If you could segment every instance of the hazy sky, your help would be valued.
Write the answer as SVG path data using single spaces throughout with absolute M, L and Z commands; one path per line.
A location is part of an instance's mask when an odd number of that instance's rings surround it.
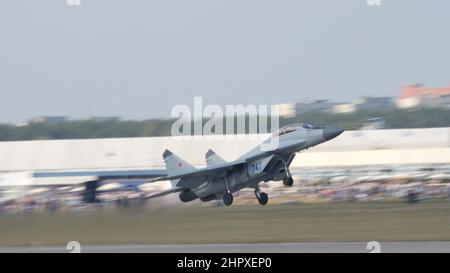
M 365 0 L 291 0 L 81 0 L 81 6 L 75 7 L 67 5 L 65 0 L 0 0 L 0 122 L 20 122 L 37 115 L 66 115 L 74 117 L 99 116 L 121 116 L 125 118 L 140 119 L 169 116 L 172 106 L 179 103 L 193 105 L 193 96 L 203 96 L 206 104 L 272 104 L 318 98 L 326 98 L 342 102 L 363 95 L 382 96 L 394 96 L 403 83 L 420 82 L 433 86 L 446 86 L 450 84 L 450 0 L 382 0 L 382 7 L 370 7 Z

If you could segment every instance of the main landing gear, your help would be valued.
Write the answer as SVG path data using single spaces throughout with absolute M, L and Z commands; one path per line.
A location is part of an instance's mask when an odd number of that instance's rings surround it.
M 268 195 L 265 193 L 260 191 L 260 189 L 258 185 L 255 188 L 255 195 L 260 205 L 266 205 L 268 201 Z
M 233 202 L 233 195 L 229 192 L 225 192 L 223 196 L 223 202 L 226 206 L 230 206 Z
M 226 206 L 230 206 L 233 202 L 233 195 L 231 194 L 230 187 L 228 179 L 228 177 L 225 177 L 225 182 L 226 190 L 223 196 L 223 202 Z

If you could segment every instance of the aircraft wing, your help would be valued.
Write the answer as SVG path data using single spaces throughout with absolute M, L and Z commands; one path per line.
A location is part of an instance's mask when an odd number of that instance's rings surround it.
M 240 160 L 227 163 L 215 165 L 214 166 L 201 169 L 198 169 L 177 175 L 171 176 L 165 176 L 150 180 L 150 182 L 164 181 L 169 180 L 175 180 L 180 179 L 181 181 L 176 185 L 183 188 L 183 184 L 191 184 L 189 183 L 181 183 L 185 181 L 197 180 L 198 185 L 202 183 L 211 177 L 215 177 L 226 171 L 231 170 L 247 162 L 244 160 Z M 185 185 L 186 187 L 191 188 L 190 186 Z

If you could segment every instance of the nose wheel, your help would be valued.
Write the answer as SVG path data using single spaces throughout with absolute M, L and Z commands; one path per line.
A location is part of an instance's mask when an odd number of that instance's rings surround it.
M 294 181 L 293 182 L 293 178 L 291 177 L 289 177 L 283 180 L 283 184 L 286 186 L 292 186 Z
M 260 191 L 260 190 L 259 186 L 256 186 L 255 189 L 255 195 L 260 205 L 266 205 L 268 201 L 268 195 L 265 193 Z

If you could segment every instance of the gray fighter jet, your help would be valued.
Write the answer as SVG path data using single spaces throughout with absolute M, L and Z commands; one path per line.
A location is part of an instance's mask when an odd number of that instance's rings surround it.
M 151 182 L 171 180 L 173 189 L 150 196 L 149 199 L 173 193 L 179 193 L 179 197 L 182 202 L 188 202 L 198 199 L 204 202 L 221 199 L 225 205 L 230 206 L 233 202 L 233 193 L 245 188 L 253 188 L 257 199 L 262 206 L 268 202 L 268 195 L 260 191 L 259 183 L 270 181 L 283 181 L 284 185 L 293 186 L 293 179 L 290 172 L 289 167 L 297 152 L 301 151 L 330 140 L 341 134 L 345 130 L 337 128 L 326 128 L 305 123 L 287 125 L 274 132 L 270 138 L 235 161 L 227 162 L 210 149 L 205 155 L 207 167 L 200 169 L 194 167 L 168 150 L 162 154 L 166 165 L 167 176 L 155 179 Z

